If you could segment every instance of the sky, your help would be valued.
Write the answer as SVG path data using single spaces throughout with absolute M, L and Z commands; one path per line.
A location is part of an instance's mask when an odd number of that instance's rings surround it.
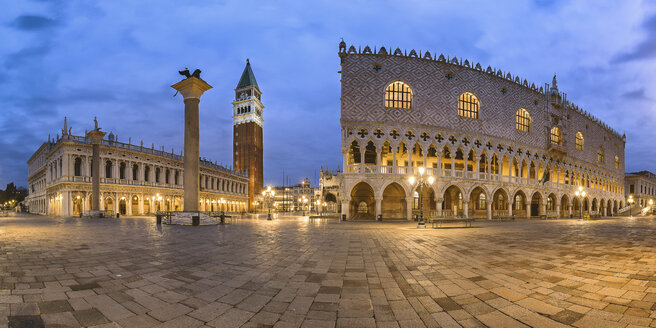
M 200 99 L 200 156 L 228 165 L 232 165 L 232 99 L 248 57 L 263 95 L 264 111 L 264 184 L 281 185 L 283 168 L 294 184 L 306 177 L 313 179 L 321 166 L 335 169 L 341 165 L 339 116 L 340 96 L 338 45 L 341 37 L 350 45 L 423 50 L 465 58 L 501 69 L 543 86 L 556 72 L 559 90 L 568 93 L 568 98 L 626 136 L 626 171 L 656 170 L 656 128 L 656 2 L 645 0 L 603 1 L 599 0 L 417 1 L 358 0 L 344 1 L 165 1 L 60 1 L 0 0 L 0 152 L 0 187 L 12 181 L 19 186 L 27 186 L 27 161 L 43 142 L 61 132 L 65 115 L 75 136 L 93 127 L 94 115 L 103 131 L 112 131 L 122 142 L 150 145 L 179 153 L 183 146 L 183 101 L 170 86 L 181 79 L 177 72 L 185 67 L 202 69 L 202 78 L 214 87 Z

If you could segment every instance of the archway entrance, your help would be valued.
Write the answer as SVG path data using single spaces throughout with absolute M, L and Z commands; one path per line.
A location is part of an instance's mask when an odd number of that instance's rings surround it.
M 137 196 L 133 196 L 132 198 L 131 205 L 131 212 L 133 215 L 137 214 L 141 214 L 139 210 L 139 199 Z
M 499 216 L 499 215 L 503 216 L 507 215 L 507 209 L 508 211 L 507 204 L 509 203 L 507 194 L 504 190 L 500 188 L 494 193 L 493 198 L 492 208 L 494 213 L 493 212 L 493 216 Z
M 127 211 L 127 202 L 125 198 L 126 197 L 124 197 L 119 200 L 119 214 L 122 215 L 126 215 Z
M 151 213 L 151 202 L 149 198 L 146 198 L 145 202 L 144 203 L 144 213 L 147 214 Z
M 331 193 L 327 193 L 324 198 L 324 202 L 327 203 L 323 211 L 333 213 L 337 212 L 337 199 L 335 195 Z
M 112 198 L 106 198 L 104 206 L 105 208 L 104 210 L 107 212 L 113 212 L 114 210 L 114 206 Z
M 542 200 L 539 192 L 535 192 L 532 197 L 531 200 L 531 207 L 530 209 L 532 218 L 533 217 L 535 217 L 539 216 L 540 212 L 540 208 Z
M 526 196 L 522 190 L 516 192 L 513 198 L 513 214 L 517 217 L 527 217 L 526 198 Z
M 569 217 L 569 209 L 568 211 L 569 204 L 569 200 L 567 196 L 565 195 L 563 195 L 561 199 L 561 206 L 560 211 L 561 209 L 560 217 L 564 218 Z
M 80 216 L 83 212 L 83 201 L 82 197 L 78 195 L 73 200 L 73 216 Z
M 457 186 L 453 185 L 446 189 L 444 193 L 443 210 L 443 216 L 447 217 L 451 217 L 458 216 L 462 215 L 463 204 L 462 193 L 460 189 Z
M 468 217 L 473 218 L 485 218 L 487 213 L 487 197 L 485 191 L 480 187 L 476 187 L 471 191 L 469 200 L 470 200 L 468 208 L 469 210 Z
M 381 212 L 383 219 L 406 219 L 407 207 L 405 196 L 405 192 L 403 188 L 397 183 L 392 183 L 387 186 L 383 192 L 383 198 L 381 206 Z
M 432 216 L 436 216 L 436 210 L 435 193 L 431 187 L 423 187 L 423 195 L 421 201 L 423 204 L 423 214 L 424 218 Z M 413 192 L 413 201 L 412 205 L 413 213 L 413 217 L 420 214 L 420 188 L 416 188 Z
M 364 182 L 360 182 L 353 188 L 351 194 L 350 215 L 351 219 L 356 220 L 374 220 L 375 207 L 374 192 L 371 186 Z

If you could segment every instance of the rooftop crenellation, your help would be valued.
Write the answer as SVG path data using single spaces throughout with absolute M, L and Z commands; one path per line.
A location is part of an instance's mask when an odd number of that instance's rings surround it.
M 546 97 L 553 95 L 551 102 L 556 102 L 570 110 L 577 112 L 594 122 L 604 129 L 618 138 L 623 140 L 625 136 L 617 131 L 601 120 L 587 111 L 567 99 L 566 93 L 562 92 L 558 92 L 555 74 L 551 86 L 547 83 L 539 87 L 534 83 L 529 83 L 526 79 L 508 72 L 504 72 L 500 69 L 488 65 L 484 70 L 480 63 L 465 59 L 442 54 L 438 56 L 436 51 L 433 55 L 430 51 L 421 52 L 422 50 L 417 51 L 413 49 L 409 51 L 398 48 L 391 52 L 392 47 L 389 48 L 390 52 L 383 46 L 378 49 L 375 45 L 373 49 L 367 45 L 363 48 L 359 45 L 357 48 L 353 45 L 347 48 L 346 43 L 342 40 L 339 45 L 339 56 L 354 54 L 362 55 L 395 56 L 406 57 L 434 61 L 466 68 L 495 76 L 529 89 Z

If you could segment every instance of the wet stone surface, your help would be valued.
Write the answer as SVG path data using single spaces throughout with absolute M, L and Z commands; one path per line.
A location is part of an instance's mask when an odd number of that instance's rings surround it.
M 473 228 L 415 229 L 415 223 L 329 222 L 308 223 L 307 218 L 283 217 L 271 221 L 261 218 L 244 218 L 223 226 L 156 226 L 154 218 L 88 219 L 64 219 L 29 216 L 0 217 L 0 327 L 386 327 L 566 327 L 656 327 L 656 218 L 618 218 L 589 221 L 572 220 L 497 222 L 475 222 Z

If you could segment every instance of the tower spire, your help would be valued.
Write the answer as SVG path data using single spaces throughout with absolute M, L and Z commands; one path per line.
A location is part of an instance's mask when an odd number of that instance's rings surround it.
M 259 88 L 251 67 L 249 59 L 247 58 L 245 67 L 238 84 L 236 88 L 237 89 L 244 88 L 250 86 L 254 86 L 258 88 Z

